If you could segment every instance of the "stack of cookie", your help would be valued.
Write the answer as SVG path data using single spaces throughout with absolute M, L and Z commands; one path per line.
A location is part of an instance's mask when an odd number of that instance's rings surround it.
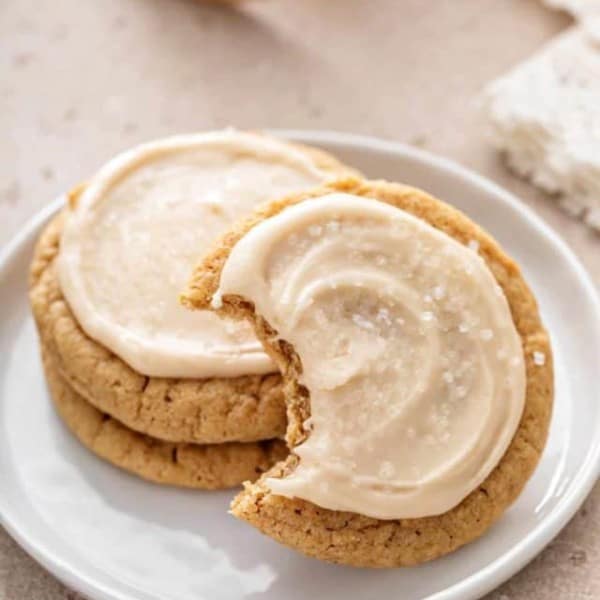
M 114 159 L 69 197 L 68 207 L 42 234 L 31 269 L 31 300 L 40 335 L 45 370 L 55 404 L 64 421 L 86 446 L 112 463 L 153 481 L 209 489 L 246 484 L 232 504 L 232 513 L 278 541 L 319 559 L 360 566 L 381 567 L 412 565 L 446 554 L 484 533 L 517 497 L 535 468 L 546 441 L 553 399 L 552 351 L 534 299 L 517 265 L 488 234 L 452 207 L 414 188 L 394 183 L 365 181 L 329 155 L 253 134 L 229 131 L 167 139 L 137 148 Z
M 230 487 L 255 478 L 288 453 L 283 438 L 286 426 L 286 412 L 280 375 L 245 324 L 222 323 L 211 314 L 195 315 L 178 304 L 178 294 L 183 288 L 195 259 L 236 219 L 250 213 L 256 204 L 311 186 L 350 171 L 327 154 L 254 134 L 228 131 L 176 137 L 141 146 L 114 158 L 85 184 L 71 192 L 66 208 L 49 224 L 38 242 L 30 273 L 30 298 L 40 337 L 44 367 L 53 400 L 62 419 L 85 446 L 113 464 L 154 482 L 206 489 Z

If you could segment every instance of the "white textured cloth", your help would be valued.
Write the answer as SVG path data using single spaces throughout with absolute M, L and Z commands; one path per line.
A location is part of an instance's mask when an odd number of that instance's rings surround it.
M 600 13 L 600 0 L 543 0 L 544 4 L 552 8 L 564 10 L 571 13 L 577 18 L 581 18 L 594 13 Z
M 600 42 L 600 0 L 543 0 L 543 3 L 550 8 L 566 11 L 571 14 L 574 18 L 580 22 L 590 35 Z
M 596 36 L 590 35 L 589 28 L 576 26 L 554 39 L 531 58 L 488 86 L 484 93 L 483 108 L 491 124 L 492 141 L 505 155 L 510 168 L 542 189 L 555 195 L 559 204 L 571 214 L 581 217 L 591 226 L 600 230 L 600 28 L 596 29 Z M 552 0 L 557 3 L 568 0 Z

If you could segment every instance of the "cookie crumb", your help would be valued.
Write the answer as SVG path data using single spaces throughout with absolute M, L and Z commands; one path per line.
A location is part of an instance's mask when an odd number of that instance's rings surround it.
M 211 307 L 216 310 L 221 309 L 223 305 L 222 296 L 219 290 L 213 295 L 211 302 Z
M 494 335 L 493 331 L 490 329 L 482 329 L 480 333 L 480 338 L 484 341 L 489 341 L 493 339 Z

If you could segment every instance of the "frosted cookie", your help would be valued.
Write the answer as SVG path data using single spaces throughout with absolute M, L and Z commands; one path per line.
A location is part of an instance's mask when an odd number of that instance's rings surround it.
M 259 442 L 204 445 L 164 442 L 129 429 L 116 420 L 93 407 L 64 381 L 47 353 L 42 349 L 44 369 L 52 399 L 61 418 L 83 445 L 100 457 L 118 467 L 145 479 L 162 484 L 204 489 L 220 489 L 234 487 L 248 480 L 253 480 L 288 453 L 285 444 L 282 440 L 270 440 Z
M 286 419 L 279 374 L 246 323 L 224 322 L 211 312 L 193 313 L 180 306 L 177 298 L 198 255 L 238 217 L 249 213 L 258 202 L 311 186 L 349 170 L 327 154 L 311 148 L 295 146 L 257 134 L 227 131 L 170 138 L 141 146 L 114 158 L 87 183 L 71 195 L 68 209 L 41 236 L 31 268 L 31 301 L 36 321 L 49 352 L 65 380 L 90 403 L 133 429 L 172 442 L 216 443 L 268 439 L 284 435 Z
M 225 315 L 249 320 L 284 376 L 289 421 L 287 438 L 293 454 L 244 490 L 232 503 L 232 513 L 280 542 L 320 559 L 359 566 L 386 567 L 417 564 L 446 554 L 481 535 L 517 497 L 536 466 L 546 440 L 551 413 L 553 388 L 551 348 L 533 297 L 516 266 L 491 237 L 460 212 L 418 190 L 398 184 L 349 180 L 268 204 L 222 238 L 196 270 L 182 301 L 200 309 L 211 305 Z

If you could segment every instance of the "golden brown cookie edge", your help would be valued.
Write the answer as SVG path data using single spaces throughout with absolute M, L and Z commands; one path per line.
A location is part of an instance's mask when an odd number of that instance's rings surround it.
M 165 442 L 131 430 L 113 418 L 95 408 L 67 384 L 58 371 L 46 349 L 42 345 L 41 349 L 44 371 L 53 403 L 61 419 L 80 442 L 93 453 L 117 467 L 154 483 L 199 489 L 211 490 L 235 487 L 246 481 L 254 480 L 271 466 L 286 456 L 288 450 L 282 440 L 270 440 L 259 442 L 204 445 Z

